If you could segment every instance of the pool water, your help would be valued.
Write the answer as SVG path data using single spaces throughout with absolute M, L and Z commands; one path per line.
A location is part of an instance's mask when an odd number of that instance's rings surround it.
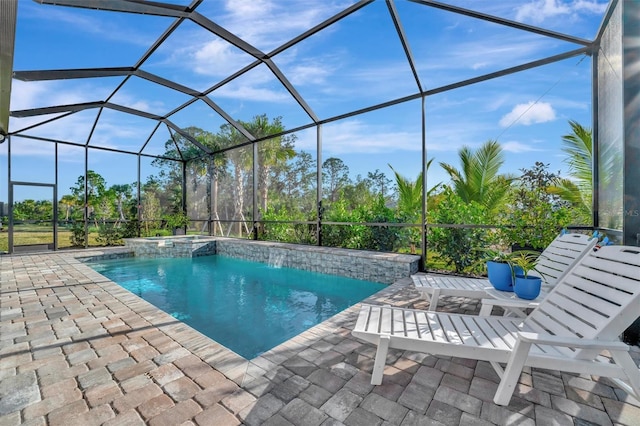
M 110 260 L 88 263 L 92 268 L 116 283 L 242 356 L 251 359 L 362 300 L 385 287 L 385 284 L 288 268 L 276 268 L 260 263 L 215 255 L 191 258 L 149 259 L 132 258 Z

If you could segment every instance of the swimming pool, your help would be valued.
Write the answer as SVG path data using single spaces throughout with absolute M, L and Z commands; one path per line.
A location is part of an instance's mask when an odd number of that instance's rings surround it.
M 247 359 L 251 359 L 386 287 L 385 284 L 288 268 L 276 268 L 260 263 L 217 255 L 192 258 L 144 259 L 133 258 L 109 260 L 87 263 L 95 270 L 135 294 Z

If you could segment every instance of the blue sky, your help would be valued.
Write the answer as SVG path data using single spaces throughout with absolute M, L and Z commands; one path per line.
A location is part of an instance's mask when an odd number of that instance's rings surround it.
M 569 131 L 569 118 L 591 127 L 591 57 L 577 56 L 553 64 L 427 97 L 427 157 L 436 159 L 428 177 L 430 185 L 448 180 L 437 162 L 457 163 L 457 151 L 465 145 L 476 148 L 489 139 L 497 139 L 503 146 L 507 163 L 502 171 L 513 173 L 538 161 L 550 163 L 550 170 L 567 172 L 561 149 L 561 136 Z M 384 1 L 377 0 L 333 25 L 271 58 L 320 119 L 324 119 L 417 93 L 418 89 Z M 576 49 L 579 45 L 402 0 L 394 2 L 405 31 L 423 90 L 431 89 Z M 133 66 L 175 19 L 46 5 L 19 0 L 14 69 L 18 71 L 52 69 Z M 350 169 L 352 177 L 379 169 L 392 178 L 388 163 L 407 177 L 416 178 L 421 166 L 421 103 L 417 100 L 326 124 L 323 128 L 323 159 L 338 155 Z M 246 0 L 239 1 L 205 0 L 196 11 L 267 53 L 351 5 L 354 1 Z M 254 61 L 252 57 L 190 21 L 184 21 L 142 65 L 141 69 L 202 92 Z M 454 0 L 445 3 L 589 40 L 595 37 L 608 3 L 596 0 L 533 0 L 525 1 Z M 287 129 L 309 124 L 311 120 L 265 65 L 261 65 L 214 91 L 208 96 L 234 118 L 249 121 L 255 115 L 281 116 Z M 11 111 L 105 100 L 123 80 L 122 76 L 58 81 L 12 82 Z M 107 146 L 137 153 L 155 126 L 155 122 L 111 110 L 103 110 L 89 146 Z M 164 116 L 189 99 L 183 94 L 133 76 L 109 102 Z M 52 144 L 13 137 L 13 180 L 53 183 Z M 85 144 L 99 110 L 89 109 L 32 129 L 24 134 L 63 140 L 80 145 Z M 109 184 L 130 183 L 136 179 L 135 159 L 91 149 L 88 166 L 103 175 Z M 180 127 L 196 126 L 215 133 L 225 121 L 200 100 L 168 118 Z M 59 152 L 59 195 L 64 194 L 83 171 L 84 149 L 61 145 Z M 160 155 L 169 133 L 163 125 L 142 152 Z M 315 152 L 316 131 L 298 131 L 296 149 Z M 53 117 L 11 118 L 9 131 L 14 132 Z M 6 183 L 0 187 L 0 198 L 6 199 Z M 5 162 L 7 144 L 2 144 L 0 154 Z M 188 5 L 187 0 L 169 3 Z M 150 168 L 143 164 L 143 177 Z

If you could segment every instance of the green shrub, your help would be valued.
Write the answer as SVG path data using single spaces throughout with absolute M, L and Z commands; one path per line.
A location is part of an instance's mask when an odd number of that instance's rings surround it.
M 84 222 L 80 221 L 73 221 L 70 227 L 71 234 L 70 237 L 71 247 L 85 247 L 86 239 Z
M 439 253 L 440 257 L 448 266 L 452 266 L 457 273 L 461 273 L 473 266 L 477 265 L 479 260 L 483 255 L 480 249 L 492 244 L 490 237 L 491 233 L 486 228 L 430 227 L 428 234 L 428 242 L 429 249 Z M 485 224 L 488 215 L 485 207 L 475 201 L 465 202 L 447 186 L 440 201 L 429 213 L 429 222 L 435 224 Z
M 105 223 L 98 226 L 98 236 L 95 240 L 99 243 L 106 246 L 124 245 L 120 231 L 114 224 L 109 223 Z
M 121 238 L 135 238 L 139 236 L 140 229 L 140 225 L 138 219 L 133 219 L 125 222 L 123 227 L 121 229 Z
M 558 175 L 547 171 L 548 165 L 537 161 L 531 169 L 522 169 L 523 174 L 508 195 L 508 203 L 501 216 L 501 222 L 504 226 L 501 232 L 503 240 L 507 245 L 513 245 L 540 250 L 549 245 L 559 233 L 561 229 L 569 225 L 571 215 L 567 204 L 557 196 L 548 191 L 557 179 Z

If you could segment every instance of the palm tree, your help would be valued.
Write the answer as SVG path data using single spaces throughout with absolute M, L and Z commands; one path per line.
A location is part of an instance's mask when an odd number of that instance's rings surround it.
M 272 168 L 295 157 L 295 152 L 293 148 L 294 136 L 279 136 L 274 138 L 262 141 L 258 143 L 258 183 L 260 204 L 261 212 L 267 211 L 268 201 L 269 178 Z M 284 131 L 284 127 L 279 116 L 270 122 L 265 114 L 255 116 L 251 122 L 241 124 L 257 139 Z
M 65 207 L 65 222 L 68 222 L 72 211 L 74 207 L 78 205 L 77 200 L 77 198 L 72 195 L 68 194 L 63 196 L 62 196 L 59 203 Z
M 413 181 L 403 176 L 398 172 L 389 164 L 388 164 L 392 171 L 394 172 L 398 194 L 398 203 L 397 207 L 399 215 L 407 222 L 412 223 L 419 223 L 421 218 L 423 202 L 423 171 L 420 172 L 415 181 Z M 410 238 L 411 252 L 415 254 L 415 248 L 416 242 L 419 238 L 420 232 L 414 228 L 410 228 Z M 433 192 L 440 186 L 440 182 L 427 191 L 427 200 Z M 426 163 L 426 169 L 428 170 L 433 161 L 433 158 Z
M 221 173 L 224 173 L 227 163 L 227 159 L 224 152 L 219 152 L 221 146 L 220 136 L 207 133 L 207 135 L 201 136 L 196 139 L 201 143 L 211 149 L 213 153 L 208 158 L 199 160 L 196 165 L 198 174 L 205 175 L 208 171 L 211 179 L 210 198 L 210 202 L 208 207 L 212 222 L 214 236 L 218 230 L 220 236 L 224 234 L 220 220 L 218 208 L 219 181 Z
M 422 206 L 423 174 L 421 171 L 414 182 L 398 173 L 390 164 L 388 164 L 392 171 L 394 172 L 398 194 L 398 212 L 411 223 L 417 223 L 422 211 Z M 438 183 L 426 192 L 427 199 L 442 183 Z M 432 157 L 426 164 L 426 169 L 428 170 L 434 159 Z
M 246 147 L 236 148 L 226 152 L 227 159 L 233 168 L 233 180 L 234 184 L 233 199 L 233 205 L 234 211 L 232 220 L 239 220 L 237 232 L 241 237 L 243 228 L 248 235 L 249 231 L 244 214 L 245 182 L 245 176 L 251 170 L 252 160 L 251 150 Z M 224 124 L 220 128 L 217 138 L 222 148 L 224 148 L 236 146 L 246 141 L 246 137 L 232 125 L 228 124 Z M 235 223 L 231 222 L 227 231 L 227 237 L 231 234 L 234 224 Z
M 551 193 L 557 195 L 562 199 L 570 203 L 576 213 L 576 219 L 585 223 L 591 223 L 593 176 L 592 170 L 593 150 L 592 130 L 581 125 L 573 120 L 569 120 L 572 133 L 562 136 L 563 146 L 563 151 L 568 155 L 567 162 L 569 166 L 569 174 L 573 179 L 562 178 L 557 180 L 556 184 L 547 190 Z
M 501 206 L 514 177 L 507 175 L 497 174 L 504 161 L 501 145 L 496 140 L 488 140 L 475 152 L 465 145 L 459 152 L 459 156 L 462 170 L 458 170 L 453 166 L 446 163 L 440 163 L 452 180 L 454 192 L 466 203 L 474 201 L 486 207 L 489 212 L 494 212 Z

